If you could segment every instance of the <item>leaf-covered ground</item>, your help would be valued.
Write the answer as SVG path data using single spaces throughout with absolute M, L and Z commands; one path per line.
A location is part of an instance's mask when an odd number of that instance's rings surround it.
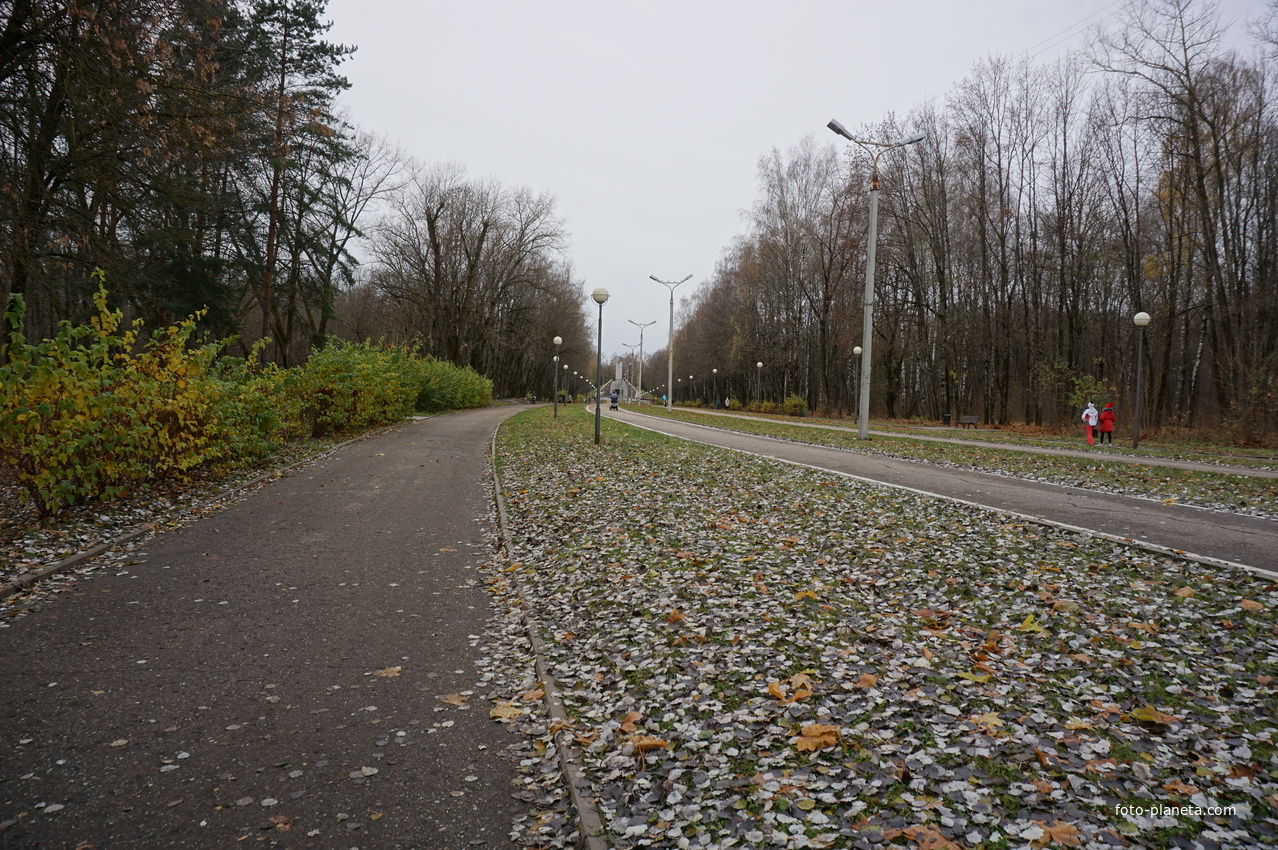
M 1278 586 L 982 512 L 605 423 L 604 446 L 592 445 L 590 420 L 578 409 L 561 409 L 558 421 L 542 409 L 509 420 L 499 441 L 498 460 L 522 591 L 542 624 L 553 673 L 561 685 L 612 842 L 616 847 L 876 847 L 889 843 L 930 848 L 1177 846 L 1249 848 L 1278 841 L 1278 751 L 1275 746 Z
M 836 430 L 740 417 L 728 417 L 683 410 L 669 412 L 651 406 L 640 412 L 742 432 L 884 456 L 909 459 L 1037 481 L 1181 503 L 1263 517 L 1278 519 L 1278 480 L 1214 471 L 1199 471 L 1114 461 L 1103 456 L 1111 449 L 1095 447 L 1096 460 L 995 447 L 969 446 L 901 436 L 877 436 L 869 442 L 859 440 L 855 427 Z

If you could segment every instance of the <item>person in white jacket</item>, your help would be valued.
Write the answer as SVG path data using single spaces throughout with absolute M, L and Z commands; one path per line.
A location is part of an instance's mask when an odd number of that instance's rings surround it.
M 1086 438 L 1089 445 L 1094 445 L 1094 437 L 1095 431 L 1098 421 L 1099 414 L 1095 406 L 1094 402 L 1088 402 L 1087 406 L 1082 415 L 1082 419 L 1085 425 Z

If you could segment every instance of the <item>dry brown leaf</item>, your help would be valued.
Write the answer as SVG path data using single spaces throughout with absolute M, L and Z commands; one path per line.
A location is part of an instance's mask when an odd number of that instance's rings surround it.
M 1195 590 L 1189 586 L 1183 586 L 1174 591 L 1174 595 L 1181 598 L 1192 598 L 1195 594 Z
M 382 669 L 375 672 L 375 676 L 386 678 L 399 677 L 402 671 L 402 666 L 395 666 Z
M 1191 785 L 1186 784 L 1179 779 L 1174 780 L 1161 786 L 1166 790 L 1186 797 L 1190 797 L 1199 792 L 1199 789 Z
M 672 624 L 685 620 L 685 615 L 678 609 L 675 609 L 670 612 L 665 619 L 665 623 Z
M 830 747 L 837 746 L 839 739 L 839 727 L 831 725 L 817 724 L 812 724 L 802 728 L 796 746 L 800 752 L 815 751 Z
M 1074 826 L 1061 821 L 1056 822 L 1050 826 L 1040 821 L 1034 821 L 1044 830 L 1044 835 L 1032 842 L 1032 846 L 1038 848 L 1053 844 L 1060 846 L 1082 846 L 1080 831 Z
M 644 753 L 656 749 L 666 749 L 669 745 L 667 741 L 655 737 L 643 735 L 635 735 L 628 740 L 634 747 L 637 752 Z
M 287 831 L 294 825 L 294 821 L 290 817 L 283 815 L 276 815 L 267 819 L 274 824 L 279 831 Z
M 1244 610 L 1257 611 L 1263 610 L 1264 606 L 1260 603 L 1249 599 L 1242 599 L 1239 604 Z
M 437 699 L 447 704 L 455 706 L 464 706 L 469 698 L 458 693 L 451 693 L 443 696 L 437 696 Z
M 642 714 L 637 711 L 630 711 L 623 719 L 619 727 L 624 733 L 634 733 L 636 730 L 636 724 L 642 718 Z
M 513 702 L 502 703 L 490 710 L 490 717 L 497 720 L 508 719 L 512 719 L 523 714 L 524 709 L 518 706 Z
M 520 696 L 519 700 L 526 702 L 535 702 L 541 700 L 545 693 L 544 689 L 539 688 L 525 692 L 525 693 Z
M 856 687 L 868 690 L 876 686 L 878 677 L 876 674 L 865 673 L 860 676 L 856 684 Z
M 919 850 L 962 850 L 961 846 L 946 838 L 938 831 L 932 827 L 921 825 L 915 825 L 900 832 L 915 841 L 918 846 Z M 887 837 L 887 830 L 883 834 Z

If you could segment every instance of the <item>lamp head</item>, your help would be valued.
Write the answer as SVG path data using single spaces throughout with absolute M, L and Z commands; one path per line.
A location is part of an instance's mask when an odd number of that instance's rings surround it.
M 901 138 L 892 144 L 895 146 L 903 146 L 913 144 L 923 140 L 925 137 L 925 133 L 919 132 Z
M 1143 328 L 1149 324 L 1151 320 L 1151 316 L 1147 313 L 1142 311 L 1136 314 L 1133 318 L 1133 322 L 1135 326 Z
M 553 339 L 553 344 L 557 346 L 562 345 L 562 338 L 556 335 Z
M 601 286 L 595 289 L 592 293 L 592 299 L 601 306 L 609 299 L 610 295 L 607 289 Z
M 832 119 L 827 125 L 828 128 L 837 134 L 848 140 L 853 140 L 853 138 L 847 129 L 836 119 Z

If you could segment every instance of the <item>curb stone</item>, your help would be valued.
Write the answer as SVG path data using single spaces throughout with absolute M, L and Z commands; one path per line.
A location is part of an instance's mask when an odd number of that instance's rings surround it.
M 580 766 L 580 755 L 568 729 L 570 723 L 557 683 L 549 671 L 539 625 L 532 614 L 524 596 L 522 583 L 516 571 L 511 573 L 534 658 L 536 671 L 545 692 L 544 701 L 553 723 L 552 727 L 561 769 L 575 810 L 578 816 L 579 830 L 587 850 L 611 850 L 604 836 L 604 826 L 592 799 L 583 789 L 589 784 Z M 506 518 L 501 482 L 496 465 L 497 439 L 500 426 L 493 433 L 489 457 L 498 519 L 500 544 L 503 550 L 501 557 L 508 561 L 513 560 L 513 550 Z

